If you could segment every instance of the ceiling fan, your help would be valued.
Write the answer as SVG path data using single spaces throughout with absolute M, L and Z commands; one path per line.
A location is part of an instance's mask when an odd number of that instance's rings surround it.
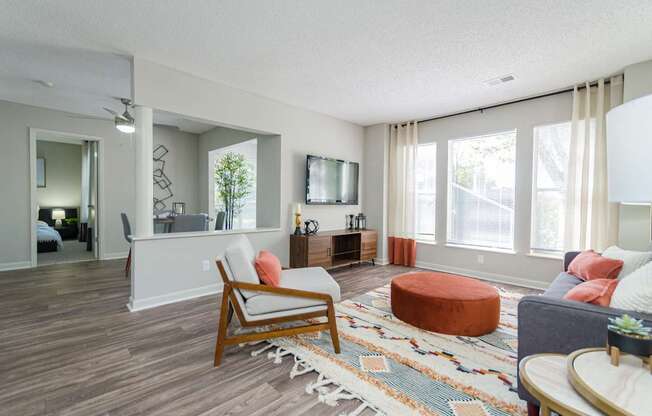
M 133 133 L 135 130 L 135 120 L 128 111 L 128 107 L 132 105 L 132 100 L 125 98 L 121 98 L 120 100 L 125 107 L 125 110 L 123 114 L 119 114 L 113 110 L 105 107 L 103 109 L 113 115 L 116 128 L 120 131 L 124 133 Z

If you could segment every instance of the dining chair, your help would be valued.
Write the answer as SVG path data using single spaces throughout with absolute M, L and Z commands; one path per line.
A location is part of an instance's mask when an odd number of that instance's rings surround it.
M 180 215 L 176 215 L 172 224 L 171 228 L 171 232 L 175 233 L 181 232 L 185 232 L 208 231 L 208 225 L 209 219 L 207 214 L 202 213 L 200 214 Z
M 215 230 L 223 230 L 224 228 L 225 212 L 223 211 L 221 211 L 217 213 L 215 224 Z
M 125 277 L 129 277 L 131 261 L 131 246 L 132 240 L 130 223 L 126 214 L 127 213 L 121 213 L 121 217 L 123 228 L 123 232 L 125 240 L 130 244 L 130 247 L 126 265 L 125 268 Z

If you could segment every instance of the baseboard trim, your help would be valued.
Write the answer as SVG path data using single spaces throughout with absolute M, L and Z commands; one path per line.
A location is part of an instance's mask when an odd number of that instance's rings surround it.
M 143 299 L 134 299 L 131 297 L 127 307 L 131 312 L 139 311 L 191 299 L 204 296 L 217 294 L 222 292 L 222 284 L 213 284 L 206 286 L 185 290 Z
M 457 274 L 498 283 L 504 283 L 524 287 L 544 290 L 548 288 L 549 283 L 530 279 L 526 279 L 518 277 L 492 273 L 443 265 L 433 263 L 417 261 L 416 267 L 431 270 Z
M 123 252 L 105 253 L 102 259 L 103 260 L 108 260 L 123 259 L 127 258 L 128 254 L 128 250 Z
M 0 263 L 0 271 L 6 271 L 22 269 L 32 268 L 32 265 L 30 261 L 26 261 L 22 262 L 16 262 L 4 263 Z
M 375 261 L 376 264 L 379 265 L 387 265 L 389 264 L 389 260 L 386 258 L 376 258 Z

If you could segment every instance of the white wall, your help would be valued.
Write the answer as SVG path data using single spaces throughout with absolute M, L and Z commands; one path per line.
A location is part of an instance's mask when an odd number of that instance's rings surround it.
M 378 247 L 379 263 L 383 264 L 388 261 L 387 250 L 387 221 L 388 167 L 389 124 L 380 124 L 366 127 L 364 133 L 364 167 L 361 174 L 365 179 L 365 185 L 362 191 L 364 203 L 364 211 L 367 216 L 367 223 L 369 228 L 378 230 Z
M 132 212 L 134 204 L 133 165 L 133 145 L 131 136 L 120 133 L 116 130 L 112 121 L 76 118 L 67 113 L 12 103 L 0 101 L 0 170 L 0 199 L 0 268 L 28 267 L 30 263 L 30 240 L 29 139 L 29 127 L 102 137 L 105 142 L 105 214 L 105 243 L 104 252 L 107 257 L 126 255 L 129 247 L 123 238 L 119 212 Z
M 164 158 L 165 162 L 165 173 L 172 183 L 171 187 L 174 197 L 165 201 L 168 209 L 172 209 L 173 202 L 186 202 L 186 213 L 199 213 L 198 193 L 199 187 L 197 172 L 197 159 L 198 135 L 180 131 L 176 128 L 161 126 L 154 126 L 153 133 L 153 142 L 154 148 L 161 144 L 165 146 L 169 152 Z M 156 185 L 154 188 L 154 195 L 157 195 Z
M 37 188 L 37 202 L 40 207 L 75 207 L 79 209 L 81 202 L 81 178 L 82 146 L 80 145 L 37 140 L 37 158 L 45 158 L 46 174 L 46 187 L 42 188 Z
M 291 204 L 305 200 L 305 166 L 307 153 L 359 162 L 363 171 L 363 127 L 278 102 L 220 84 L 205 80 L 134 57 L 134 97 L 137 104 L 213 122 L 222 125 L 281 136 L 281 231 L 248 234 L 256 248 L 267 248 L 281 258 L 282 264 L 288 265 L 289 237 L 291 226 Z M 208 282 L 219 282 L 219 278 L 213 262 L 230 238 L 224 234 L 209 234 L 205 236 L 168 236 L 157 239 L 136 240 L 134 244 L 134 261 L 132 307 L 176 300 L 189 293 L 193 296 L 211 292 L 216 287 L 199 290 Z M 360 206 L 306 206 L 303 217 L 318 219 L 323 229 L 344 227 L 345 214 L 360 212 Z M 201 268 L 202 260 L 209 260 L 211 270 L 204 272 Z M 365 183 L 360 180 L 361 190 Z

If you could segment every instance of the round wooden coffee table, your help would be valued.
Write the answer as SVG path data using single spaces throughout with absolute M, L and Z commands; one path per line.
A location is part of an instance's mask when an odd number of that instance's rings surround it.
M 525 388 L 540 402 L 542 416 L 549 416 L 551 411 L 567 416 L 599 416 L 606 415 L 577 393 L 568 380 L 567 364 L 568 356 L 559 354 L 538 354 L 524 358 L 519 364 L 519 377 Z
M 568 379 L 573 387 L 594 406 L 607 414 L 634 416 L 652 415 L 652 375 L 649 368 L 643 365 L 641 358 L 631 355 L 621 355 L 619 366 L 611 365 L 610 359 L 604 348 L 590 348 L 576 351 L 570 355 L 567 360 Z

